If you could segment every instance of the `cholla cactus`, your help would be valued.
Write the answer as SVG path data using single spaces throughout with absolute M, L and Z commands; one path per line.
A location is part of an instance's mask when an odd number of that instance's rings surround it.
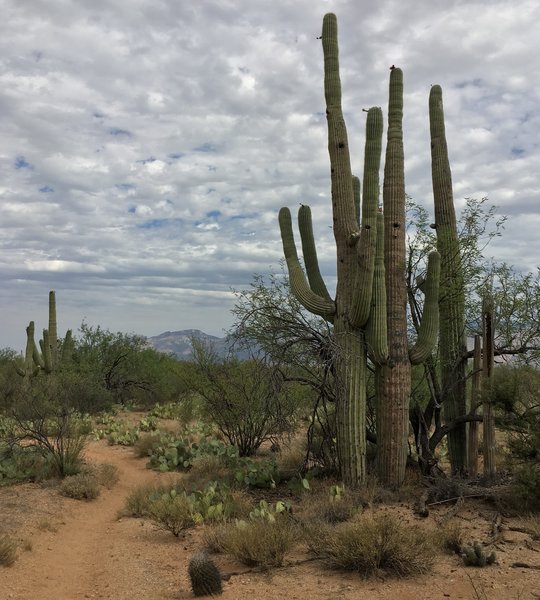
M 466 566 L 474 566 L 485 567 L 483 566 L 494 564 L 496 560 L 496 555 L 494 551 L 488 554 L 479 542 L 474 542 L 473 545 L 464 546 L 462 549 L 461 555 L 463 562 Z

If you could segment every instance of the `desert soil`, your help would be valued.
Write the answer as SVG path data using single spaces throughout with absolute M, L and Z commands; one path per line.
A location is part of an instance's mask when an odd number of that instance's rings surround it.
M 12 567 L 0 567 L 0 600 L 77 600 L 81 599 L 178 600 L 193 597 L 187 575 L 187 565 L 191 556 L 200 546 L 200 529 L 191 530 L 184 539 L 179 539 L 144 520 L 118 516 L 130 491 L 141 484 L 163 480 L 164 475 L 145 469 L 145 459 L 135 458 L 131 450 L 101 441 L 90 443 L 86 457 L 89 462 L 114 464 L 118 469 L 119 481 L 112 489 L 103 491 L 97 500 L 83 502 L 61 497 L 57 489 L 32 483 L 0 488 L 0 532 L 8 532 L 20 545 L 17 560 Z M 373 599 L 425 600 L 450 599 L 528 600 L 540 598 L 540 569 L 511 566 L 517 562 L 540 567 L 540 544 L 526 534 L 511 530 L 512 522 L 504 519 L 501 537 L 495 546 L 498 564 L 481 569 L 462 566 L 460 557 L 440 555 L 431 574 L 407 580 L 377 579 L 363 580 L 358 575 L 329 572 L 318 561 L 300 562 L 307 555 L 294 556 L 283 568 L 267 573 L 254 572 L 233 561 L 217 556 L 216 561 L 224 572 L 241 572 L 224 583 L 223 600 L 266 600 L 291 599 L 327 600 L 368 598 Z M 475 539 L 486 540 L 490 534 L 490 521 L 493 516 L 488 507 L 467 501 L 457 516 Z M 414 524 L 416 517 L 407 508 L 407 519 Z

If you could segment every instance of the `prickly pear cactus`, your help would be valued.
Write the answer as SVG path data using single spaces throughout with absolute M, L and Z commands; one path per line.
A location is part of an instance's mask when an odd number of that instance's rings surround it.
M 188 572 L 190 579 L 193 592 L 195 596 L 203 596 L 218 595 L 222 593 L 222 585 L 221 576 L 218 568 L 207 553 L 201 551 L 194 554 L 189 563 Z

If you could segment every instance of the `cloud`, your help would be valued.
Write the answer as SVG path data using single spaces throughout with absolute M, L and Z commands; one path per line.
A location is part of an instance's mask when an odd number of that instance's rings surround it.
M 537 1 L 521 0 L 515 3 L 483 0 L 405 3 L 396 1 L 338 0 L 259 3 L 207 0 L 198 3 L 97 0 L 91 3 L 8 0 L 0 37 L 1 74 L 0 122 L 2 145 L 0 151 L 0 300 L 6 325 L 0 334 L 0 346 L 23 347 L 26 322 L 46 318 L 47 291 L 56 288 L 60 325 L 77 328 L 83 318 L 109 328 L 152 335 L 164 330 L 199 328 L 216 335 L 231 323 L 232 288 L 247 287 L 254 273 L 278 268 L 282 253 L 276 214 L 281 206 L 311 205 L 321 267 L 331 287 L 335 268 L 320 40 L 322 15 L 329 10 L 338 13 L 343 96 L 354 170 L 361 174 L 365 117 L 362 109 L 377 105 L 386 110 L 389 65 L 401 66 L 405 74 L 404 120 L 407 192 L 432 212 L 427 101 L 431 84 L 442 84 L 456 204 L 461 207 L 464 197 L 487 197 L 509 217 L 505 233 L 486 252 L 526 270 L 534 269 L 540 249 L 538 234 L 540 86 L 532 75 L 540 69 Z

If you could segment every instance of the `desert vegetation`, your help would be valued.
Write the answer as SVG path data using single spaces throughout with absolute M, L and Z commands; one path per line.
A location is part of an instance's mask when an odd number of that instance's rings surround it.
M 159 484 L 134 487 L 125 497 L 121 517 L 142 520 L 182 541 L 196 531 L 202 552 L 190 565 L 190 574 L 207 569 L 216 580 L 216 569 L 208 554 L 235 560 L 241 569 L 273 570 L 317 561 L 329 571 L 351 572 L 363 577 L 407 578 L 426 575 L 449 552 L 458 566 L 489 567 L 498 560 L 494 547 L 501 539 L 504 520 L 538 544 L 540 499 L 540 330 L 539 276 L 516 274 L 509 265 L 484 262 L 482 250 L 502 229 L 486 199 L 469 199 L 459 216 L 454 209 L 440 86 L 433 86 L 430 97 L 435 223 L 431 228 L 426 211 L 405 196 L 402 136 L 403 72 L 391 69 L 388 139 L 383 187 L 383 212 L 377 208 L 383 127 L 381 108 L 368 110 L 362 201 L 358 179 L 353 177 L 341 105 L 336 18 L 328 14 L 324 21 L 325 82 L 338 266 L 336 296 L 332 298 L 320 276 L 309 207 L 302 206 L 298 217 L 304 258 L 303 268 L 297 254 L 289 210 L 281 209 L 280 222 L 287 273 L 255 276 L 250 289 L 237 292 L 231 340 L 251 357 L 223 356 L 194 340 L 194 360 L 182 361 L 151 349 L 139 335 L 115 333 L 82 323 L 78 333 L 59 336 L 55 292 L 49 295 L 49 324 L 38 344 L 33 321 L 27 327 L 24 357 L 6 348 L 0 352 L 0 486 L 24 482 L 47 482 L 52 493 L 90 502 L 112 487 L 120 476 L 110 464 L 89 464 L 84 455 L 89 443 L 125 447 L 161 478 Z M 456 517 L 467 503 L 487 509 L 493 516 L 490 533 L 479 540 L 470 536 Z M 0 524 L 0 565 L 9 566 L 16 561 L 17 545 Z M 216 581 L 208 588 L 194 584 L 192 589 L 222 589 Z

